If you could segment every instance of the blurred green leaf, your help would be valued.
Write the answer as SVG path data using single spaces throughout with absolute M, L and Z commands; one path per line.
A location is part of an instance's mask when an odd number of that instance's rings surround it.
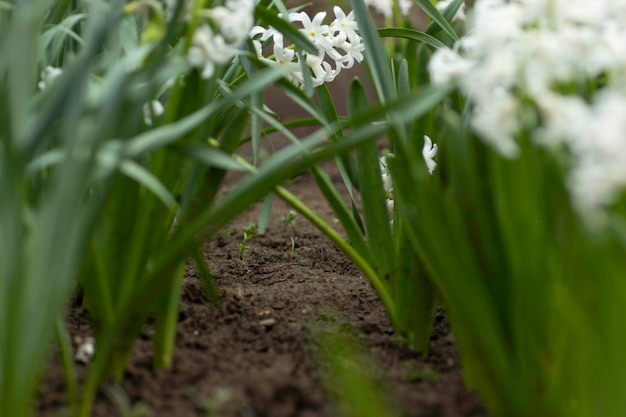
M 389 69 L 389 59 L 386 53 L 371 16 L 363 0 L 351 0 L 350 3 L 355 14 L 355 18 L 358 23 L 359 32 L 362 37 L 365 48 L 365 60 L 378 95 L 382 102 L 390 100 L 394 95 L 394 85 Z
M 433 4 L 428 0 L 413 0 L 415 4 L 416 4 L 447 34 L 451 39 L 455 41 L 459 40 L 459 38 L 455 31 L 450 24 Z M 456 7 L 459 1 L 457 0 L 452 6 Z
M 383 28 L 378 30 L 379 36 L 383 38 L 387 37 L 391 37 L 407 39 L 427 45 L 432 49 L 438 49 L 446 46 L 442 42 L 437 39 L 426 33 L 411 29 L 407 28 Z

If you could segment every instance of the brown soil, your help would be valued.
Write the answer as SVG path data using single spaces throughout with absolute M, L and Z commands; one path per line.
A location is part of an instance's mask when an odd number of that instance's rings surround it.
M 284 226 L 279 218 L 289 210 L 282 202 L 276 201 L 268 234 L 252 239 L 241 261 L 239 247 L 243 227 L 257 220 L 259 207 L 245 214 L 204 248 L 223 295 L 224 305 L 219 311 L 208 302 L 192 269 L 188 268 L 179 320 L 173 368 L 154 374 L 151 369 L 151 327 L 147 326 L 133 352 L 121 393 L 134 405 L 137 415 L 170 416 L 274 417 L 334 416 L 311 356 L 310 325 L 330 310 L 340 312 L 356 331 L 359 341 L 370 350 L 384 372 L 389 389 L 395 392 L 407 416 L 484 417 L 485 413 L 476 396 L 464 388 L 454 339 L 442 314 L 438 314 L 431 342 L 431 354 L 426 358 L 398 346 L 382 307 L 369 285 L 356 268 L 330 243 L 302 218 L 298 218 L 293 228 Z M 39 408 L 41 416 L 63 415 L 66 404 L 62 374 L 58 361 L 55 357 L 44 379 Z M 332 215 L 311 178 L 305 174 L 288 187 L 312 208 L 332 221 Z M 69 312 L 68 321 L 72 336 L 88 336 L 89 326 L 86 314 L 76 307 Z M 112 401 L 109 394 L 101 393 L 97 399 L 94 416 L 124 416 Z M 292 237 L 297 248 L 292 257 Z

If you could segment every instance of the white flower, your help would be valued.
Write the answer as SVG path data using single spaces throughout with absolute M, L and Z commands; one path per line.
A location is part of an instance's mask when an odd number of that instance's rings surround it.
M 522 132 L 527 133 L 534 144 L 569 156 L 567 183 L 575 204 L 586 217 L 590 213 L 598 213 L 611 205 L 626 188 L 626 0 L 476 0 L 467 34 L 451 49 L 442 48 L 434 53 L 429 67 L 432 83 L 454 82 L 469 99 L 469 124 L 477 135 L 504 156 L 513 158 L 520 152 L 516 140 Z
M 394 209 L 395 203 L 393 199 L 386 199 L 386 206 L 390 220 L 391 225 L 393 225 L 393 219 Z
M 333 46 L 331 42 L 331 38 L 329 36 L 330 26 L 322 23 L 326 16 L 326 12 L 319 12 L 311 19 L 306 12 L 299 12 L 289 14 L 289 20 L 292 22 L 299 22 L 302 24 L 302 28 L 301 32 L 315 45 L 326 52 L 333 50 Z
M 292 13 L 287 17 L 290 21 L 301 25 L 300 32 L 310 39 L 317 48 L 317 53 L 302 52 L 304 63 L 310 70 L 312 83 L 315 87 L 334 80 L 342 69 L 351 68 L 355 62 L 362 62 L 364 47 L 361 37 L 357 34 L 357 26 L 352 12 L 346 15 L 340 7 L 333 8 L 335 19 L 329 24 L 323 23 L 327 13 L 323 12 L 317 13 L 312 20 L 306 12 L 298 12 Z M 293 45 L 284 46 L 284 36 L 273 28 L 264 28 L 256 25 L 249 33 L 259 59 L 268 65 L 287 67 L 289 71 L 288 78 L 296 84 L 302 86 L 304 82 L 304 75 L 302 71 L 302 63 L 295 52 Z M 271 40 L 273 55 L 269 57 L 264 57 L 264 45 Z
M 229 63 L 239 51 L 239 47 L 245 42 L 253 28 L 254 19 L 253 14 L 255 5 L 253 0 L 228 0 L 224 6 L 218 6 L 212 9 L 201 11 L 201 15 L 211 20 L 218 32 L 216 33 L 212 27 L 206 23 L 199 25 L 192 36 L 192 43 L 187 56 L 190 67 L 201 69 L 201 77 L 205 79 L 209 78 L 214 74 L 216 66 Z
M 503 156 L 510 158 L 516 157 L 519 153 L 519 149 L 516 141 L 516 137 L 520 130 L 520 106 L 518 100 L 513 96 L 502 89 L 490 96 L 491 102 L 484 102 L 481 106 L 477 106 L 472 113 L 471 125 L 478 134 L 487 142 L 491 145 Z
M 75 355 L 75 360 L 80 363 L 87 364 L 91 361 L 95 353 L 95 339 L 92 337 L 86 337 L 84 340 L 80 337 L 76 337 L 75 341 L 78 345 Z
M 219 29 L 220 33 L 229 44 L 239 46 L 248 38 L 250 30 L 253 26 L 254 22 L 254 17 L 252 12 L 254 9 L 254 4 L 253 0 L 228 0 L 224 6 L 217 6 L 207 11 L 207 14 Z
M 585 129 L 576 136 L 570 139 L 568 143 L 573 151 L 576 162 L 570 175 L 569 183 L 578 205 L 585 210 L 595 210 L 606 207 L 613 203 L 626 186 L 626 95 L 622 92 L 608 91 L 599 94 L 594 103 L 589 106 L 588 116 L 584 121 Z
M 327 62 L 323 61 L 323 56 L 308 54 L 306 56 L 306 62 L 313 72 L 312 80 L 314 85 L 320 85 L 327 82 L 332 82 L 340 71 L 337 69 L 333 69 L 331 65 Z
M 148 126 L 152 126 L 153 122 L 151 117 L 160 117 L 164 112 L 164 106 L 159 100 L 153 100 L 148 103 L 145 103 L 143 107 L 143 113 L 144 123 Z
M 38 84 L 39 90 L 43 90 L 49 84 L 63 73 L 63 69 L 51 66 L 47 66 L 41 73 L 41 80 Z
M 379 159 L 379 163 L 381 172 L 381 176 L 383 181 L 383 187 L 386 193 L 391 197 L 393 192 L 393 184 L 392 180 L 387 164 L 387 157 L 382 155 Z
M 388 168 L 387 161 L 387 155 L 382 155 L 384 156 L 379 157 L 379 164 L 382 178 L 383 182 L 383 187 L 386 193 L 386 198 L 385 202 L 389 218 L 390 225 L 393 226 L 394 210 L 394 206 L 395 204 L 393 194 L 393 184 L 391 176 Z
M 329 29 L 336 33 L 333 42 L 336 45 L 341 45 L 348 40 L 352 41 L 359 38 L 357 22 L 354 17 L 354 13 L 352 10 L 347 16 L 345 13 L 340 7 L 334 5 L 333 11 L 336 19 L 330 24 Z
M 437 144 L 433 144 L 431 138 L 424 134 L 424 145 L 422 151 L 422 155 L 423 157 L 429 172 L 431 174 L 433 173 L 437 165 L 433 158 L 437 155 L 438 149 Z
M 380 14 L 390 19 L 393 15 L 393 5 L 392 0 L 365 0 L 365 4 L 373 8 Z
M 444 84 L 453 81 L 459 80 L 469 72 L 473 66 L 472 62 L 463 58 L 456 52 L 448 48 L 441 48 L 432 57 L 428 64 L 428 69 L 432 83 L 437 84 Z
M 408 15 L 413 4 L 414 3 L 410 0 L 398 0 L 401 13 L 404 16 L 408 16 Z
M 393 15 L 393 2 L 398 1 L 398 6 L 402 15 L 406 17 L 409 13 L 412 6 L 412 1 L 410 0 L 365 0 L 365 4 L 373 8 L 380 14 L 390 19 Z

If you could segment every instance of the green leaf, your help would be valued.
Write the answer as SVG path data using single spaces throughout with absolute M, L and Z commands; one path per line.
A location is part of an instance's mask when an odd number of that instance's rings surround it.
M 441 14 L 445 19 L 446 21 L 451 22 L 458 11 L 463 4 L 464 4 L 465 0 L 452 0 L 448 5 Z M 436 22 L 431 22 L 428 27 L 426 33 L 432 35 L 436 33 L 441 30 L 441 26 Z
M 191 144 L 193 145 L 182 146 L 175 148 L 191 158 L 211 167 L 219 168 L 225 170 L 245 171 L 245 169 L 237 160 L 227 153 L 222 150 L 221 149 L 199 144 Z
M 348 152 L 344 154 L 340 155 L 335 159 L 342 178 L 353 201 L 354 199 L 352 188 L 356 181 L 355 168 Z M 338 124 L 340 120 L 335 108 L 333 100 L 327 86 L 325 84 L 317 88 L 318 98 L 320 109 L 327 121 Z M 333 134 L 329 134 L 329 141 L 332 143 L 340 142 L 343 138 L 342 130 L 340 130 Z
M 13 10 L 15 7 L 15 5 L 13 3 L 5 1 L 0 1 L 0 10 L 4 10 L 9 11 Z
M 215 113 L 226 107 L 235 103 L 243 98 L 262 90 L 285 75 L 283 71 L 278 70 L 274 68 L 269 68 L 261 71 L 239 86 L 229 95 L 220 100 L 212 102 L 206 106 L 183 118 L 174 123 L 153 129 L 138 135 L 128 141 L 126 155 L 135 158 L 150 151 L 170 144 L 182 137 L 198 126 Z
M 431 0 L 413 0 L 427 15 L 431 17 L 436 24 L 455 41 L 459 40 L 459 38 L 455 31 L 450 24 L 430 1 Z
M 365 48 L 365 62 L 366 62 L 379 98 L 383 103 L 395 96 L 395 90 L 392 77 L 389 68 L 389 60 L 370 14 L 363 0 L 350 0 L 358 26 Z
M 338 192 L 324 171 L 316 167 L 312 171 L 319 188 L 333 210 L 344 230 L 351 244 L 370 266 L 375 264 L 373 256 L 367 243 L 364 238 L 364 233 L 358 224 Z
M 379 36 L 383 38 L 388 37 L 402 38 L 410 40 L 427 45 L 432 49 L 437 49 L 445 47 L 445 44 L 440 41 L 429 34 L 412 29 L 406 28 L 382 28 L 378 30 Z
M 134 180 L 151 191 L 169 208 L 173 208 L 176 204 L 174 197 L 158 178 L 153 175 L 150 171 L 136 162 L 131 160 L 126 160 L 120 163 L 119 169 L 122 173 Z
M 267 231 L 271 217 L 272 210 L 275 193 L 271 191 L 265 198 L 259 216 L 258 224 L 258 228 L 257 235 L 265 235 Z
M 363 216 L 368 243 L 376 265 L 376 269 L 380 276 L 386 277 L 391 273 L 395 246 L 391 231 L 390 218 L 386 204 L 386 196 L 381 175 L 379 159 L 378 146 L 375 141 L 370 141 L 355 148 L 355 153 L 358 164 L 357 169 L 361 195 Z M 368 108 L 368 103 L 364 87 L 355 79 L 350 86 L 348 102 L 350 116 L 356 114 L 359 109 Z

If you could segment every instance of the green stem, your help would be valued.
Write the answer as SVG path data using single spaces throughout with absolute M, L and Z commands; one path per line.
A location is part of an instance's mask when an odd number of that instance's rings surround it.
M 70 336 L 63 320 L 59 315 L 56 321 L 56 333 L 61 359 L 64 378 L 66 386 L 68 401 L 71 409 L 76 411 L 78 406 L 77 397 L 78 388 L 77 387 L 77 375 L 73 360 L 71 341 Z
M 184 267 L 181 263 L 176 272 L 176 277 L 172 280 L 171 287 L 165 297 L 166 297 L 164 309 L 160 311 L 155 319 L 155 327 L 154 348 L 153 367 L 155 371 L 161 369 L 167 368 L 171 366 L 173 359 L 173 354 L 176 336 L 176 327 L 178 320 L 180 300 L 184 275 Z

